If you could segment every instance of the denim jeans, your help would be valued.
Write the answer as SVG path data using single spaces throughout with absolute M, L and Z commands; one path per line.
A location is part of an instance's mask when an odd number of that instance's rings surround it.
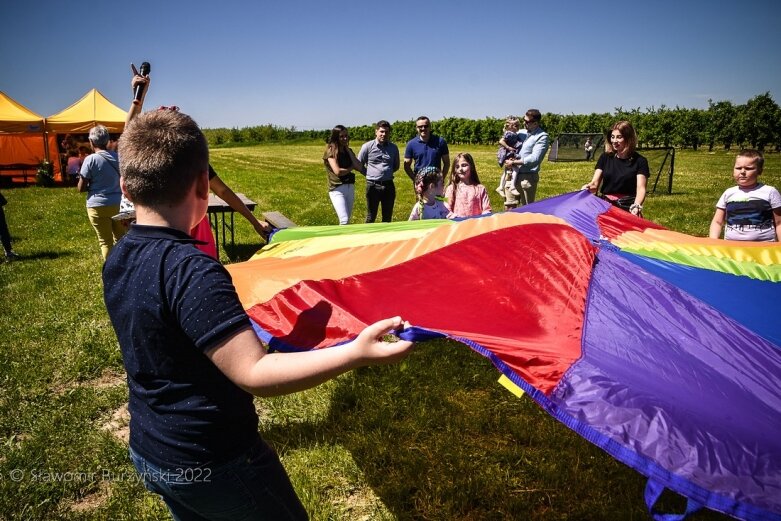
M 394 181 L 378 182 L 367 180 L 366 189 L 367 213 L 365 223 L 372 223 L 376 220 L 378 208 L 381 206 L 382 210 L 382 222 L 391 222 L 396 195 Z
M 229 520 L 308 520 L 308 515 L 296 494 L 284 469 L 275 451 L 260 440 L 253 448 L 231 461 L 217 465 L 191 468 L 163 469 L 151 463 L 130 448 L 130 456 L 147 489 L 162 496 L 174 519 L 178 521 Z

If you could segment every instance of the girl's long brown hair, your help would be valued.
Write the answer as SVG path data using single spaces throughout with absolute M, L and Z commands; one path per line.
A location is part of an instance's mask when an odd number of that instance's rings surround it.
M 335 125 L 332 130 L 330 135 L 327 141 L 327 145 L 326 150 L 333 153 L 333 156 L 336 157 L 336 153 L 338 153 L 340 147 L 340 143 L 339 138 L 342 131 L 348 131 L 346 127 L 342 125 Z
M 611 128 L 605 143 L 605 152 L 614 155 L 615 151 L 610 141 L 610 136 L 614 130 L 618 130 L 625 140 L 627 151 L 627 157 L 631 157 L 636 151 L 638 140 L 636 132 L 630 122 L 625 119 L 614 124 Z
M 462 158 L 466 160 L 470 166 L 470 170 L 471 174 L 472 184 L 481 184 L 476 168 L 475 163 L 471 154 L 467 153 L 460 153 L 455 156 L 452 163 L 450 171 L 450 175 L 449 184 L 454 185 L 454 190 L 456 185 L 460 182 L 458 178 L 455 173 L 455 166 L 458 161 Z
M 470 153 L 459 153 L 454 157 L 450 170 L 450 175 L 449 184 L 453 186 L 452 200 L 450 201 L 451 209 L 454 207 L 458 186 L 460 184 L 460 180 L 455 172 L 456 163 L 462 158 L 466 160 L 470 166 L 470 169 L 472 184 L 481 184 L 479 178 L 473 158 Z

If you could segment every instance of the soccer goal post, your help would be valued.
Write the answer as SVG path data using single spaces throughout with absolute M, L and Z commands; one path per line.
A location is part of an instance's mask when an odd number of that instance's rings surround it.
M 604 134 L 597 132 L 595 133 L 564 133 L 557 136 L 552 145 L 548 156 L 548 160 L 553 162 L 562 161 L 591 161 L 598 157 L 604 147 Z
M 649 185 L 648 190 L 649 193 L 655 193 L 660 180 L 666 181 L 668 194 L 672 193 L 673 178 L 675 159 L 675 149 L 672 147 L 657 147 L 653 148 L 638 148 L 636 151 L 647 159 L 649 166 L 649 172 L 650 176 L 648 181 Z

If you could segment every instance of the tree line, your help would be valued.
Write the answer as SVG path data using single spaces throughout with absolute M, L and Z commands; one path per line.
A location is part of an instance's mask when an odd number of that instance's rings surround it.
M 773 149 L 781 152 L 781 109 L 768 92 L 756 96 L 739 106 L 729 101 L 708 101 L 708 109 L 669 108 L 665 106 L 626 110 L 620 106 L 612 113 L 593 113 L 586 115 L 543 113 L 542 126 L 553 138 L 563 133 L 605 133 L 618 120 L 628 119 L 637 130 L 640 147 L 670 147 L 698 149 L 705 146 L 710 150 L 720 146 L 726 149 L 752 147 L 760 150 Z M 298 140 L 327 139 L 331 130 L 300 130 L 268 124 L 255 127 L 203 129 L 210 146 L 232 146 Z M 445 138 L 449 144 L 496 144 L 503 135 L 504 118 L 488 117 L 481 119 L 450 117 L 432 122 L 433 132 Z M 402 144 L 416 135 L 414 120 L 392 122 L 393 140 Z M 374 124 L 350 127 L 351 138 L 354 143 L 374 139 Z

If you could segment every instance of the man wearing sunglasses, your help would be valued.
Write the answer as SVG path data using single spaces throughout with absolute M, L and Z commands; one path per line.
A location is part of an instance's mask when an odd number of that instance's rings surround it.
M 506 194 L 505 208 L 513 208 L 534 202 L 538 183 L 540 166 L 549 147 L 549 135 L 540 127 L 541 113 L 536 109 L 528 109 L 523 120 L 527 135 L 516 158 L 505 160 L 505 166 L 511 166 L 517 170 L 516 181 L 516 189 L 521 196 L 513 196 L 510 190 L 506 190 Z
M 406 173 L 414 183 L 416 175 L 423 167 L 433 166 L 441 170 L 444 178 L 447 174 L 449 169 L 449 150 L 446 141 L 439 136 L 432 134 L 430 119 L 424 115 L 416 119 L 416 129 L 419 135 L 407 142 L 404 158 L 404 169 Z

